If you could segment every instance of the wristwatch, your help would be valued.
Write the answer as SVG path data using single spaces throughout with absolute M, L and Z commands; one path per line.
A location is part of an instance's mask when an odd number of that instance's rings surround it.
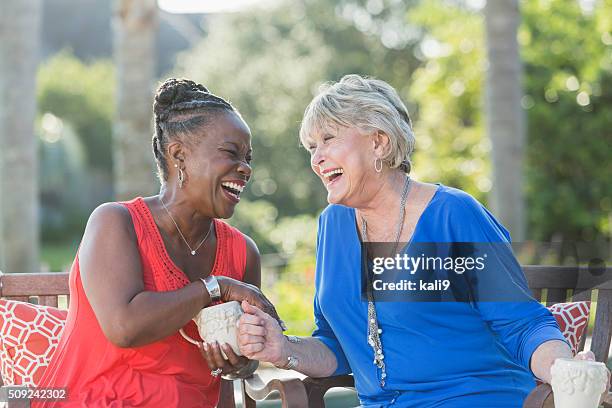
M 205 278 L 200 278 L 209 294 L 211 301 L 214 302 L 221 300 L 221 293 L 219 284 L 215 276 L 209 276 Z

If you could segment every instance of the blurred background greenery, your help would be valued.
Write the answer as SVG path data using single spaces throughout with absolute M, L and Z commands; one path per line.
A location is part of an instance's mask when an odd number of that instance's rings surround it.
M 203 83 L 212 91 L 232 100 L 253 130 L 254 176 L 231 223 L 254 238 L 263 254 L 264 284 L 294 333 L 307 334 L 312 328 L 312 302 L 317 214 L 326 206 L 324 188 L 309 169 L 309 156 L 299 145 L 297 136 L 301 115 L 320 84 L 351 72 L 376 76 L 394 85 L 410 108 L 417 140 L 413 174 L 416 178 L 464 189 L 486 204 L 492 187 L 490 142 L 485 133 L 485 73 L 487 69 L 483 1 L 455 0 L 307 0 L 270 2 L 267 6 L 228 13 L 177 15 L 162 11 L 156 74 L 159 80 L 172 76 L 184 76 Z M 610 239 L 612 224 L 612 130 L 612 2 L 608 0 L 521 0 L 521 22 L 518 35 L 523 72 L 523 96 L 520 103 L 527 117 L 525 180 L 527 237 L 531 240 L 563 242 Z M 45 270 L 66 270 L 74 256 L 89 213 L 98 203 L 114 200 L 112 136 L 116 75 L 107 40 L 91 41 L 44 25 L 47 29 L 45 55 L 37 74 L 37 132 L 39 139 L 41 258 Z M 50 0 L 44 3 L 43 23 L 64 9 L 78 7 L 83 18 L 99 19 L 111 12 L 106 2 L 90 0 L 77 7 L 71 1 Z M 68 18 L 66 25 L 77 24 Z

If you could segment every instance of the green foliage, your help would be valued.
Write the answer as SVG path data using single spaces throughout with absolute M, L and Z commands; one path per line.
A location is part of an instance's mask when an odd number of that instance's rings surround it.
M 88 215 L 97 204 L 112 199 L 112 118 L 114 106 L 114 80 L 113 67 L 109 61 L 101 61 L 86 65 L 65 50 L 40 65 L 37 79 L 40 144 L 40 184 L 42 236 L 43 241 L 55 243 L 74 240 L 81 236 Z
M 529 239 L 546 241 L 552 238 L 570 241 L 589 240 L 609 236 L 611 230 L 609 215 L 612 209 L 612 162 L 610 158 L 612 139 L 612 117 L 609 113 L 612 102 L 612 33 L 612 4 L 609 0 L 596 2 L 592 14 L 584 13 L 576 0 L 540 0 L 521 2 L 522 24 L 519 34 L 524 71 L 524 89 L 523 108 L 527 110 L 528 128 L 525 187 L 527 195 Z M 485 134 L 483 114 L 485 51 L 482 13 L 440 0 L 423 2 L 408 13 L 407 20 L 423 27 L 424 33 L 421 49 L 426 57 L 423 65 L 412 76 L 411 96 L 418 104 L 417 136 L 416 173 L 424 179 L 437 180 L 462 188 L 483 200 L 490 187 L 489 142 Z
M 576 1 L 558 0 L 524 1 L 522 7 L 524 22 L 520 35 L 524 64 L 529 130 L 527 181 L 530 235 L 535 239 L 544 240 L 554 236 L 567 240 L 590 240 L 611 234 L 610 215 L 612 208 L 612 161 L 609 156 L 612 151 L 612 117 L 609 112 L 612 107 L 612 1 L 606 0 L 597 2 L 592 14 L 584 13 Z M 554 18 L 542 18 L 554 11 Z
M 114 69 L 110 61 L 100 61 L 87 65 L 82 62 L 66 50 L 54 56 L 40 67 L 37 78 L 38 84 L 38 93 L 37 97 L 38 109 L 41 114 L 49 112 L 62 119 L 71 123 L 85 147 L 86 161 L 90 166 L 97 168 L 110 169 L 112 161 L 112 119 L 114 108 Z
M 322 82 L 339 79 L 342 75 L 355 72 L 388 78 L 401 89 L 415 61 L 411 53 L 384 47 L 376 34 L 358 31 L 351 20 L 338 16 L 327 1 L 318 0 L 299 2 L 283 2 L 276 9 L 220 16 L 212 21 L 208 36 L 202 43 L 179 60 L 176 73 L 202 82 L 214 92 L 232 100 L 252 129 L 254 154 L 254 178 L 245 196 L 250 200 L 265 198 L 278 212 L 279 218 L 301 214 L 315 214 L 326 205 L 323 186 L 310 169 L 308 153 L 298 147 L 298 129 L 304 109 Z M 402 75 L 390 75 L 391 71 Z
M 483 201 L 491 187 L 489 158 L 490 142 L 483 134 L 484 118 L 482 100 L 485 64 L 483 17 L 473 11 L 458 6 L 450 7 L 448 2 L 428 1 L 409 11 L 407 19 L 410 23 L 419 25 L 425 32 L 420 44 L 419 54 L 425 63 L 412 74 L 410 98 L 418 103 L 418 118 L 414 124 L 417 142 L 414 163 L 415 175 L 421 179 L 441 182 L 466 191 Z
M 216 93 L 232 99 L 252 128 L 254 152 L 254 178 L 232 222 L 255 238 L 263 252 L 295 251 L 294 255 L 314 250 L 315 215 L 325 206 L 324 189 L 311 172 L 307 153 L 299 148 L 297 136 L 302 113 L 320 84 L 354 72 L 380 77 L 395 86 L 412 113 L 417 138 L 414 173 L 418 179 L 459 187 L 484 202 L 491 187 L 489 151 L 491 147 L 484 128 L 485 43 L 484 20 L 481 11 L 468 7 L 469 3 L 461 0 L 394 1 L 338 0 L 306 0 L 297 2 L 281 2 L 276 9 L 218 16 L 212 21 L 207 39 L 181 57 L 175 73 L 200 81 Z M 608 236 L 611 230 L 612 192 L 610 151 L 612 122 L 611 109 L 612 7 L 610 0 L 597 1 L 592 14 L 582 12 L 576 0 L 525 0 L 521 3 L 523 23 L 519 35 L 524 66 L 525 96 L 522 101 L 529 120 L 525 187 L 528 198 L 529 239 L 547 240 L 557 235 L 568 241 Z M 298 262 L 285 267 L 280 280 L 270 289 L 286 320 L 311 323 L 309 269 Z M 294 219 L 300 213 L 308 216 Z
M 280 278 L 266 293 L 269 294 L 271 299 L 276 306 L 281 317 L 287 325 L 289 334 L 300 335 L 310 335 L 314 328 L 314 323 L 313 306 L 315 265 L 314 258 L 311 251 L 302 251 L 295 254 L 291 257 Z
M 74 258 L 78 247 L 78 243 L 69 243 L 59 244 L 53 243 L 55 244 L 46 244 L 41 247 L 41 260 L 43 265 L 43 270 L 56 271 L 69 271 L 70 265 Z

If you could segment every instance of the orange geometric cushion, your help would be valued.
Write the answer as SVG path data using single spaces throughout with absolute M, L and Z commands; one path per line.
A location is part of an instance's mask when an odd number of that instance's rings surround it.
M 67 311 L 47 306 L 41 306 L 28 303 L 10 300 L 0 299 L 0 372 L 5 385 L 13 385 L 36 386 L 56 349 L 67 317 Z
M 586 301 L 578 302 L 561 303 L 550 306 L 549 309 L 555 318 L 563 335 L 570 344 L 573 355 L 576 355 L 583 335 L 586 331 L 588 325 L 590 309 L 590 302 Z

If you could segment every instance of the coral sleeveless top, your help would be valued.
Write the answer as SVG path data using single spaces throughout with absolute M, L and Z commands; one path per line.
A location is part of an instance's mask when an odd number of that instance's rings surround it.
M 69 283 L 71 299 L 65 328 L 56 351 L 41 380 L 40 387 L 67 387 L 68 400 L 59 403 L 55 401 L 41 401 L 32 405 L 39 407 L 55 406 L 76 407 L 215 407 L 219 398 L 220 380 L 211 376 L 205 360 L 196 346 L 186 341 L 178 332 L 160 341 L 136 348 L 120 348 L 109 342 L 103 333 L 84 291 L 81 279 L 77 254 L 70 273 Z M 138 198 L 122 204 L 128 208 L 132 218 L 139 248 L 145 289 L 149 291 L 170 291 L 178 289 L 190 283 L 186 274 L 175 265 L 167 253 L 160 234 L 150 211 L 142 198 Z M 212 275 L 221 275 L 243 280 L 246 263 L 246 242 L 244 236 L 236 229 L 219 220 L 214 220 L 217 239 L 216 255 Z M 192 338 L 199 339 L 195 323 L 191 321 L 183 328 Z

